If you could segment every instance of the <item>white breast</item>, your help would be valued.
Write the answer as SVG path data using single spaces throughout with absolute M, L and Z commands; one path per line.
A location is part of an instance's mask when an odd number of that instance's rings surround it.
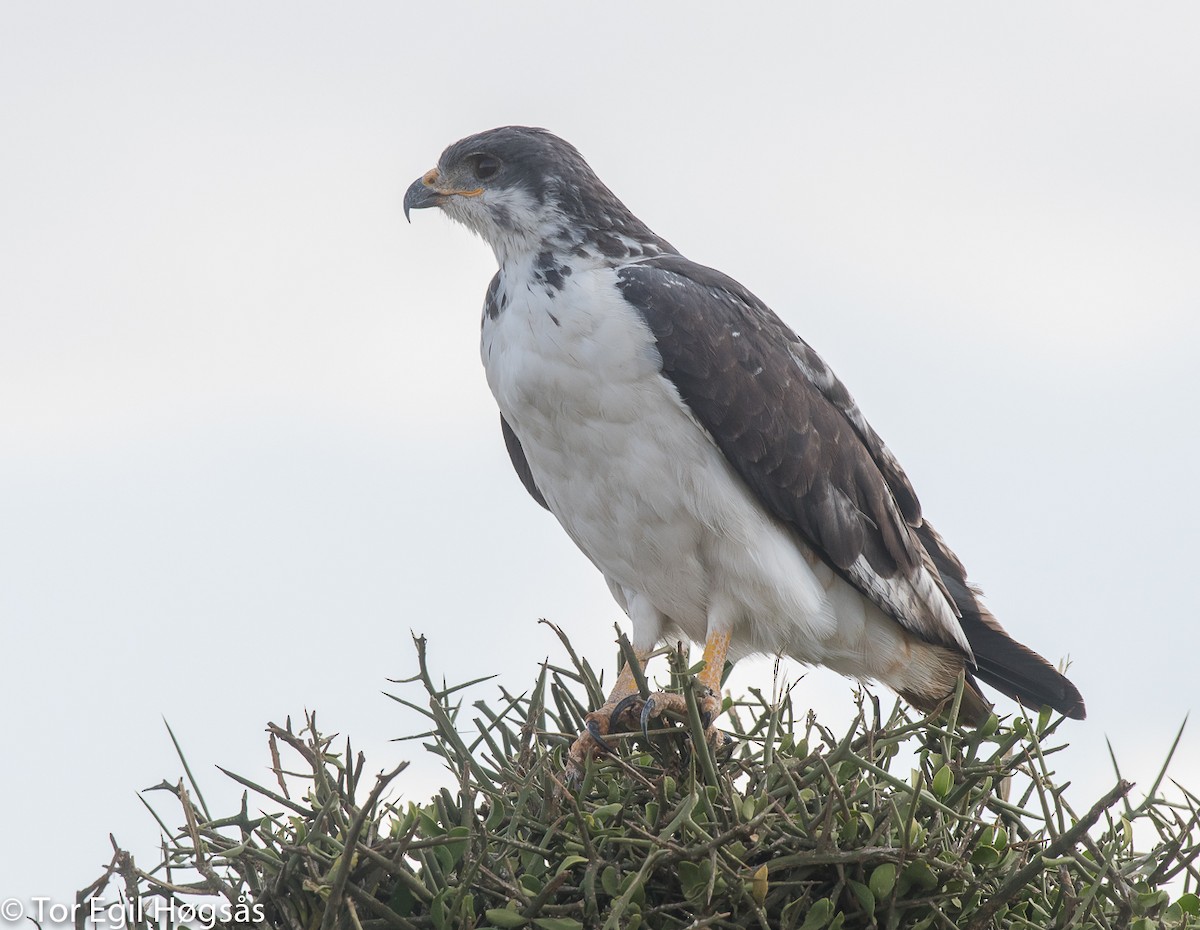
M 853 675 L 878 676 L 872 653 L 893 647 L 900 628 L 813 555 L 798 539 L 764 512 L 662 373 L 652 335 L 634 309 L 620 295 L 612 268 L 579 269 L 552 295 L 531 277 L 508 268 L 500 284 L 507 303 L 496 319 L 484 318 L 481 350 L 489 384 L 502 412 L 520 440 L 534 478 L 551 509 L 573 540 L 603 573 L 626 608 L 644 600 L 654 610 L 630 610 L 636 646 L 652 645 L 674 625 L 692 640 L 703 640 L 710 625 L 733 630 L 732 659 L 753 652 L 782 652 L 808 662 L 827 664 Z

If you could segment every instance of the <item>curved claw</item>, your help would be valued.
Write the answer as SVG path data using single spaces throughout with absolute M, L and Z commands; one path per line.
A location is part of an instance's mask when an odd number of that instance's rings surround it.
M 714 720 L 722 713 L 722 702 L 720 694 L 711 689 L 705 689 L 703 696 L 700 701 L 700 714 L 702 723 L 705 730 L 709 728 Z
M 588 720 L 585 725 L 586 729 L 594 742 L 604 752 L 608 754 L 612 754 L 613 750 L 610 744 L 605 740 L 597 722 L 593 720 Z
M 648 697 L 645 701 L 641 712 L 640 719 L 641 729 L 644 737 L 648 740 L 650 739 L 649 732 L 649 722 L 654 713 L 655 705 L 654 697 Z
M 609 733 L 616 730 L 619 718 L 629 709 L 629 707 L 641 699 L 639 693 L 635 693 L 627 696 L 619 701 L 614 707 L 609 717 Z

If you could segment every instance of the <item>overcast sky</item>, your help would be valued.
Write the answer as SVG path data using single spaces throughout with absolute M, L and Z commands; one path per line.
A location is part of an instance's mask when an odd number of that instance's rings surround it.
M 503 123 L 542 124 L 575 143 L 628 206 L 691 258 L 731 273 L 765 299 L 833 365 L 910 474 L 925 508 L 1012 632 L 1053 660 L 1069 655 L 1090 719 L 1064 729 L 1073 746 L 1057 763 L 1084 808 L 1112 783 L 1104 738 L 1145 785 L 1186 713 L 1197 710 L 1200 388 L 1200 8 L 1194 4 L 790 5 L 728 12 L 727 4 L 450 4 L 414 9 L 393 3 L 65 3 L 0 5 L 0 647 L 6 828 L 0 841 L 0 897 L 71 899 L 108 861 L 110 831 L 149 866 L 158 832 L 135 792 L 181 772 L 162 722 L 170 721 L 214 807 L 232 811 L 240 794 L 213 766 L 265 777 L 264 724 L 316 708 L 325 727 L 351 736 L 377 770 L 414 758 L 399 790 L 417 800 L 444 781 L 435 761 L 392 739 L 420 725 L 380 693 L 415 670 L 409 630 L 428 633 L 433 664 L 452 681 L 497 672 L 510 690 L 524 690 L 558 645 L 538 617 L 558 622 L 597 665 L 612 665 L 615 608 L 597 574 L 513 477 L 478 358 L 478 315 L 494 263 L 487 247 L 430 210 L 403 223 L 401 194 L 455 138 Z M 846 718 L 853 688 L 841 677 L 814 671 L 797 693 L 831 722 Z M 1173 773 L 1200 789 L 1200 732 L 1187 733 Z M 740 683 L 769 674 L 762 663 L 740 671 Z

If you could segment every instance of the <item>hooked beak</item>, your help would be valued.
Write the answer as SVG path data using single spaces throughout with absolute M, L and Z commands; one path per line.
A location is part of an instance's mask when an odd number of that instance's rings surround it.
M 472 197 L 482 195 L 483 188 L 469 190 L 459 189 L 441 189 L 435 185 L 440 175 L 435 167 L 411 184 L 407 190 L 403 202 L 403 209 L 406 220 L 411 222 L 410 211 L 414 209 L 421 209 L 439 205 L 449 197 L 454 195 Z

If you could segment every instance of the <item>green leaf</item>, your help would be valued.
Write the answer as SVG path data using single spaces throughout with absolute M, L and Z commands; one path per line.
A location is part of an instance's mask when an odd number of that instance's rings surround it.
M 706 895 L 711 871 L 711 863 L 707 859 L 697 862 L 681 861 L 678 866 L 678 876 L 684 896 L 690 901 L 699 901 Z
M 555 873 L 557 875 L 567 870 L 580 863 L 587 863 L 590 861 L 587 857 L 578 855 L 569 855 L 563 859 Z
M 909 882 L 925 891 L 930 891 L 937 887 L 938 880 L 936 875 L 927 863 L 921 860 L 914 860 L 905 869 L 903 875 Z
M 594 809 L 592 813 L 595 818 L 601 822 L 606 822 L 614 818 L 620 813 L 623 808 L 623 803 L 617 802 L 600 806 Z
M 798 930 L 822 930 L 829 922 L 834 910 L 834 902 L 829 898 L 822 898 L 811 905 L 804 922 Z
M 998 863 L 1002 857 L 1000 851 L 990 846 L 981 844 L 974 849 L 971 854 L 971 863 L 986 867 L 992 866 Z
M 897 872 L 896 865 L 890 862 L 885 862 L 876 867 L 872 872 L 868 881 L 868 885 L 877 900 L 885 898 L 892 892 L 896 882 Z
M 640 874 L 636 872 L 631 872 L 622 881 L 619 887 L 619 893 L 623 895 L 632 889 L 630 900 L 640 906 L 644 904 L 645 900 L 645 883 Z
M 403 814 L 392 822 L 391 833 L 392 838 L 397 838 L 407 834 L 419 817 L 419 810 L 414 803 L 409 802 Z M 264 825 L 269 821 L 264 821 Z
M 869 915 L 874 913 L 876 906 L 876 900 L 874 895 L 869 887 L 861 882 L 848 879 L 847 884 L 858 900 L 864 911 Z
M 485 918 L 493 925 L 501 930 L 512 930 L 528 923 L 527 919 L 515 911 L 505 908 L 494 908 L 485 910 Z
M 420 825 L 418 831 L 419 835 L 423 838 L 430 839 L 443 835 L 445 832 L 436 819 L 436 808 L 431 806 L 430 807 L 421 809 L 418 815 Z
M 1200 916 L 1200 897 L 1193 893 L 1188 892 L 1182 895 L 1177 899 L 1176 903 L 1184 913 L 1193 916 Z
M 583 930 L 583 923 L 573 918 L 565 917 L 546 917 L 544 918 L 535 918 L 533 921 L 534 925 L 542 930 Z
M 600 879 L 602 889 L 609 895 L 614 897 L 618 896 L 620 883 L 618 871 L 615 866 L 609 865 L 601 872 Z
M 492 801 L 490 809 L 485 824 L 488 830 L 495 830 L 501 825 L 507 813 L 505 805 L 496 801 Z
M 948 764 L 943 764 L 938 770 L 933 779 L 932 784 L 932 790 L 935 796 L 939 798 L 944 798 L 948 796 L 953 788 L 954 784 L 953 774 Z
M 927 831 L 920 823 L 915 820 L 907 825 L 908 831 L 908 845 L 914 848 L 918 848 L 923 844 Z
M 800 910 L 804 904 L 803 899 L 797 898 L 784 905 L 781 912 L 781 925 L 789 927 L 794 927 L 797 919 L 795 912 Z

